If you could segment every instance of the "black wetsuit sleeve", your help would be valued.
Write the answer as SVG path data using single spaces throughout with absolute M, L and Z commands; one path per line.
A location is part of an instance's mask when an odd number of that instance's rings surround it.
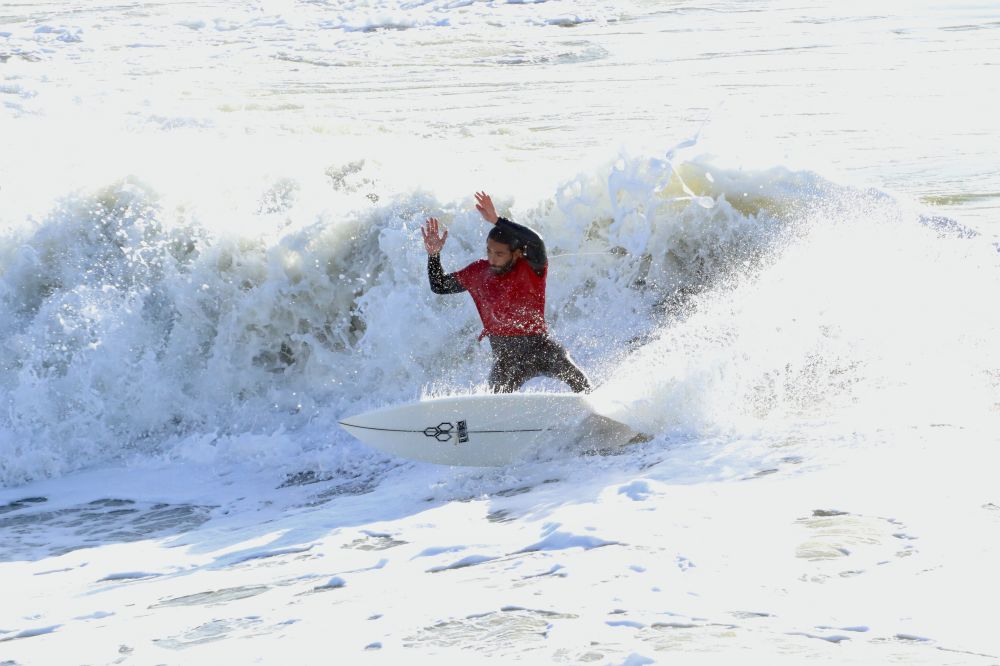
M 523 257 L 538 275 L 542 274 L 547 264 L 547 257 L 546 248 L 543 240 L 539 234 L 533 230 L 503 217 L 498 217 L 497 226 L 501 226 L 520 241 Z
M 440 259 L 440 255 L 428 255 L 428 274 L 431 290 L 437 294 L 450 294 L 463 292 L 467 289 L 462 285 L 454 274 L 445 274 Z

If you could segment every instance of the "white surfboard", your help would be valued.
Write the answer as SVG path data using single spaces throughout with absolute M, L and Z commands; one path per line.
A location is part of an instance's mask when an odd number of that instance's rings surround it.
M 611 448 L 629 441 L 638 434 L 625 424 L 597 414 L 585 395 L 570 393 L 510 393 L 453 396 L 429 399 L 371 411 L 342 419 L 339 423 L 351 434 L 366 444 L 384 453 L 420 461 L 459 466 L 503 466 L 523 458 L 537 447 L 559 450 L 568 447 L 579 450 Z

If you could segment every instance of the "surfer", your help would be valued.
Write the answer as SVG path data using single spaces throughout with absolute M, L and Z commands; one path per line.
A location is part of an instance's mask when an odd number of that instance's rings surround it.
M 574 363 L 563 346 L 549 337 L 544 315 L 546 278 L 548 261 L 543 240 L 535 231 L 497 215 L 493 202 L 485 192 L 476 192 L 476 209 L 491 226 L 486 245 L 487 258 L 476 261 L 455 273 L 445 274 L 439 256 L 448 236 L 448 229 L 440 230 L 437 218 L 428 218 L 422 228 L 423 242 L 428 255 L 428 275 L 432 291 L 440 295 L 469 291 L 484 325 L 479 340 L 488 336 L 494 357 L 494 364 L 489 377 L 489 388 L 496 393 L 517 391 L 526 381 L 538 376 L 553 377 L 566 383 L 575 392 L 589 392 L 592 387 L 587 377 Z

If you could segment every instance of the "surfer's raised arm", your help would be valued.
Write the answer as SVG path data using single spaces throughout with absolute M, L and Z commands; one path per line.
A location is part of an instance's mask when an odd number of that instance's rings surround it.
M 432 217 L 427 219 L 426 223 L 421 229 L 425 248 L 428 254 L 428 276 L 431 288 L 434 293 L 441 294 L 459 293 L 467 290 L 453 274 L 445 274 L 440 259 L 440 253 L 447 239 L 448 231 L 444 228 L 443 233 L 439 233 L 439 221 Z
M 504 217 L 500 217 L 494 229 L 501 229 L 515 239 L 515 243 L 510 244 L 520 252 L 520 256 L 529 264 L 536 274 L 541 275 L 547 266 L 547 254 L 544 242 L 540 235 L 528 227 L 516 223 Z
M 498 215 L 490 196 L 484 192 L 477 192 L 475 196 L 477 202 L 476 207 L 486 221 L 496 226 L 491 232 L 491 237 L 506 243 L 514 250 L 519 252 L 519 257 L 523 257 L 536 273 L 541 275 L 547 264 L 547 255 L 544 241 L 538 233 L 531 229 Z

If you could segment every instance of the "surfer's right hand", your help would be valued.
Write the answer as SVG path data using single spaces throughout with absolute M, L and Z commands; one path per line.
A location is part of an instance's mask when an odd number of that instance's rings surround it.
M 476 192 L 475 196 L 477 203 L 476 208 L 485 220 L 491 224 L 496 224 L 499 218 L 494 205 L 490 196 L 484 192 Z
M 440 254 L 448 235 L 447 229 L 443 229 L 443 234 L 439 234 L 439 223 L 437 218 L 432 217 L 427 219 L 426 223 L 421 229 L 424 245 L 428 255 L 432 256 Z

